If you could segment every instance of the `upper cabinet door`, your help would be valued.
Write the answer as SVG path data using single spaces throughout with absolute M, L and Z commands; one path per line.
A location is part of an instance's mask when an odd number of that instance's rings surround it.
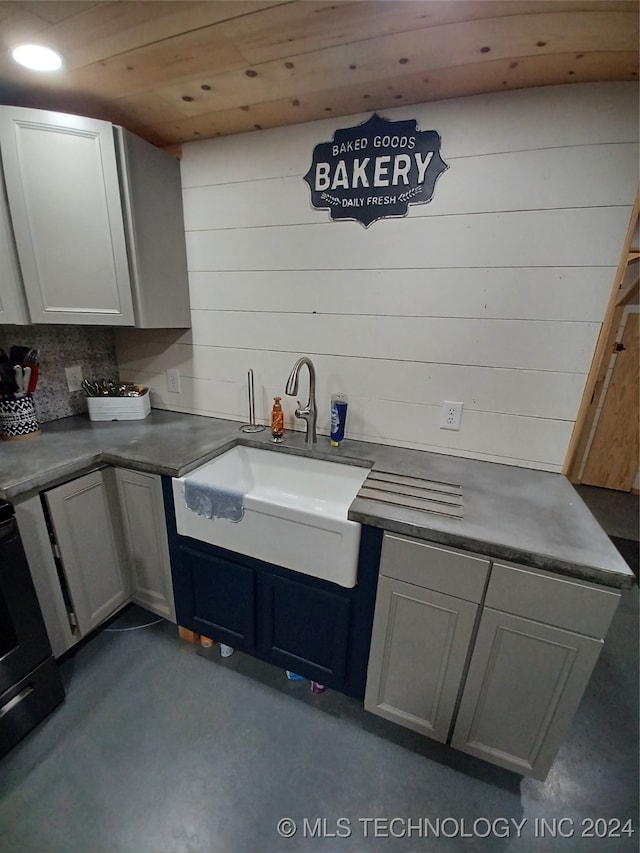
M 117 153 L 119 157 L 123 208 L 128 247 L 136 326 L 140 328 L 154 328 L 158 327 L 185 328 L 191 324 L 181 182 L 179 162 L 161 150 L 120 127 L 115 127 Z
M 24 108 L 0 107 L 0 147 L 15 238 L 31 319 L 35 323 L 73 323 L 111 325 L 134 325 L 134 319 L 112 124 L 106 122 L 58 113 Z
M 27 310 L 22 288 L 21 274 L 17 258 L 12 228 L 7 203 L 4 182 L 0 172 L 0 324 L 23 324 L 29 322 Z

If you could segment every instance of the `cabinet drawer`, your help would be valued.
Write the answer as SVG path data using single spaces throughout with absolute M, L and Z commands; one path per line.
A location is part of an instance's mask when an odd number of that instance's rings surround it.
M 620 599 L 620 594 L 614 591 L 568 578 L 560 577 L 524 567 L 494 563 L 487 595 L 486 606 L 593 637 L 604 639 Z
M 419 587 L 431 589 L 474 602 L 480 602 L 483 592 L 490 563 L 488 559 L 421 541 L 385 532 L 382 550 L 380 569 L 382 575 L 410 583 Z

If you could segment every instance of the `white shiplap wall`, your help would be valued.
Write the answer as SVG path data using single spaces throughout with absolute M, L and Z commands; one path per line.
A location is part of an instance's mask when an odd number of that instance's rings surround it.
M 192 311 L 191 331 L 118 331 L 118 355 L 122 376 L 151 384 L 156 407 L 241 419 L 246 417 L 246 377 L 249 367 L 255 371 L 258 418 L 267 423 L 273 395 L 283 395 L 285 380 L 298 354 L 311 354 L 318 372 L 319 431 L 328 433 L 330 393 L 343 392 L 350 396 L 347 436 L 555 471 L 561 469 L 625 237 L 638 179 L 637 88 L 632 84 L 587 84 L 517 91 L 400 108 L 382 113 L 390 119 L 417 118 L 420 130 L 436 129 L 442 137 L 442 155 L 450 168 L 439 179 L 432 203 L 413 207 L 405 219 L 380 221 L 365 229 L 357 222 L 330 222 L 327 212 L 312 210 L 303 176 L 310 166 L 314 144 L 330 139 L 336 129 L 367 120 L 368 114 L 188 144 L 183 149 L 182 172 Z M 444 399 L 465 402 L 460 432 L 438 428 Z M 167 392 L 164 370 L 179 367 L 181 394 Z M 284 397 L 288 428 L 293 426 L 294 399 Z

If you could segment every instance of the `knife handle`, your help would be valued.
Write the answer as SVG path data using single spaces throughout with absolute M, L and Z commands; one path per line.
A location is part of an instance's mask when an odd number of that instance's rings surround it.
M 36 388 L 38 380 L 38 365 L 34 363 L 31 367 L 31 374 L 28 386 L 28 393 L 32 393 Z

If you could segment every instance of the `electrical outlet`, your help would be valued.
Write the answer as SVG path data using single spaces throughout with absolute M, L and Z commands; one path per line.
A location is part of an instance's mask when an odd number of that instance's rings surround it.
M 448 401 L 444 401 L 441 415 L 440 428 L 459 431 L 463 407 L 463 402 Z
M 83 375 L 81 365 L 76 365 L 64 368 L 69 392 L 73 392 L 82 390 L 82 385 Z
M 167 388 L 168 392 L 175 393 L 180 393 L 180 374 L 178 368 L 166 369 L 166 378 Z

